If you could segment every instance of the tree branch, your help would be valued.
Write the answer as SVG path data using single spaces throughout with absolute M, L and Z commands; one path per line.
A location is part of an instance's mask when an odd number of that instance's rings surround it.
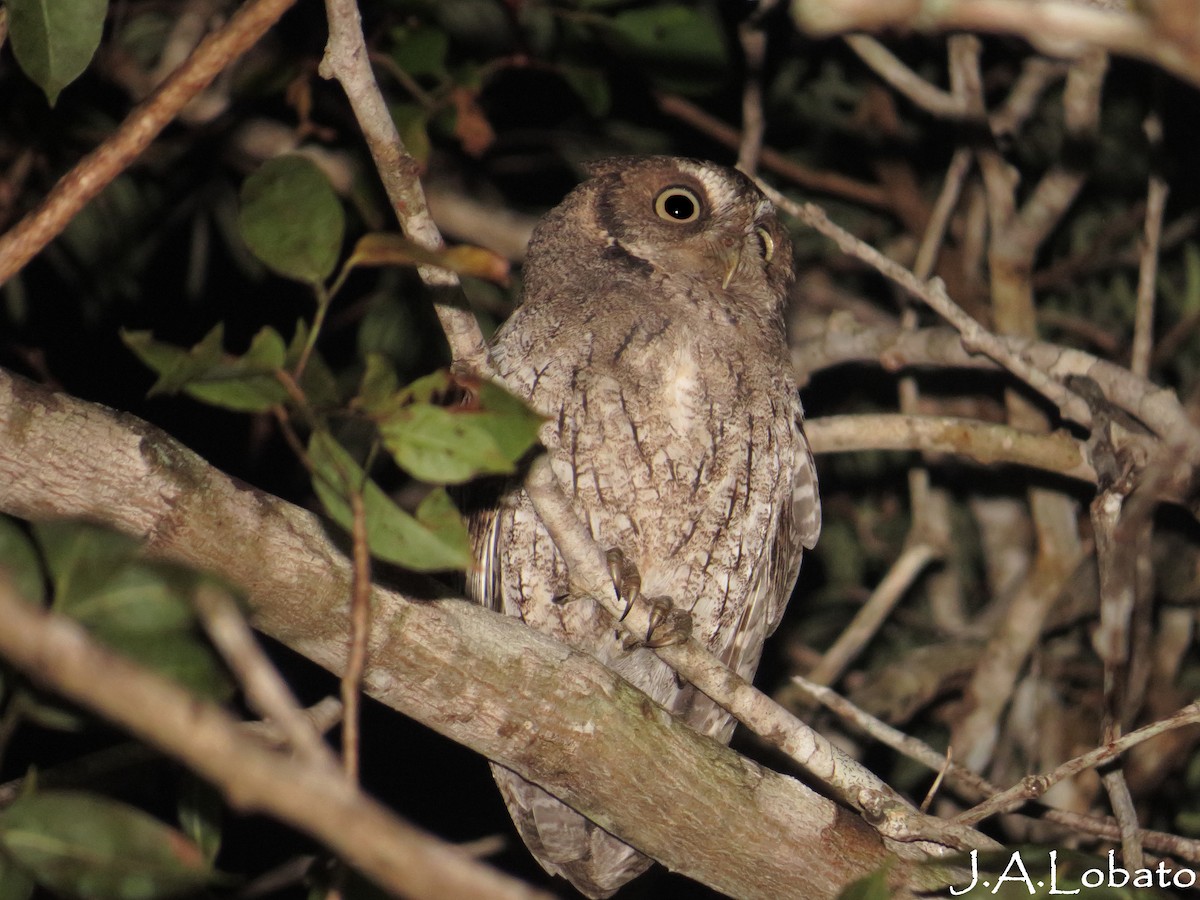
M 330 33 L 320 72 L 324 78 L 336 78 L 346 92 L 394 211 L 405 234 L 418 243 L 431 249 L 441 248 L 443 241 L 429 213 L 418 175 L 418 164 L 405 148 L 373 74 L 362 30 L 357 0 L 325 0 Z M 477 373 L 486 373 L 491 368 L 480 330 L 471 311 L 462 305 L 457 276 L 444 269 L 424 265 L 420 270 L 421 279 L 435 293 L 437 313 L 455 362 Z
M 205 38 L 184 63 L 143 102 L 133 109 L 119 128 L 57 183 L 40 205 L 0 238 L 0 284 L 6 282 L 63 230 L 76 215 L 143 152 L 167 124 L 225 68 L 258 41 L 267 30 L 292 6 L 295 0 L 252 0 L 238 10 L 228 23 Z
M 328 755 L 323 761 L 305 760 L 269 750 L 247 734 L 237 721 L 217 706 L 199 701 L 182 688 L 101 646 L 71 619 L 41 610 L 18 597 L 8 582 L 0 576 L 0 653 L 39 684 L 116 722 L 150 744 L 170 754 L 219 787 L 233 806 L 244 811 L 267 812 L 321 841 L 382 885 L 407 896 L 444 900 L 477 896 L 530 900 L 549 896 L 495 871 L 452 846 L 403 821 L 345 781 Z
M 1050 57 L 1076 57 L 1093 48 L 1148 61 L 1196 85 L 1200 85 L 1200 47 L 1191 17 L 1182 14 L 1173 19 L 1168 9 L 1157 19 L 1158 7 L 1168 4 L 1137 4 L 1135 12 L 1101 8 L 1103 0 L 944 0 L 935 4 L 912 1 L 879 4 L 878 0 L 792 0 L 791 13 L 799 29 L 815 36 L 857 31 L 918 30 L 929 32 L 980 32 L 1019 36 Z
M 790 778 L 758 766 L 680 723 L 590 656 L 573 651 L 517 621 L 425 588 L 420 601 L 378 588 L 372 593 L 376 612 L 365 688 L 379 700 L 541 785 L 606 828 L 673 869 L 724 892 L 744 897 L 832 897 L 846 883 L 881 865 L 889 855 L 878 835 L 867 824 Z M 334 673 L 345 667 L 345 620 L 351 568 L 311 514 L 224 476 L 177 442 L 138 419 L 44 389 L 0 371 L 0 511 L 32 519 L 79 517 L 99 521 L 146 540 L 148 553 L 216 572 L 247 591 L 257 627 Z M 935 883 L 942 874 L 922 869 L 919 878 Z

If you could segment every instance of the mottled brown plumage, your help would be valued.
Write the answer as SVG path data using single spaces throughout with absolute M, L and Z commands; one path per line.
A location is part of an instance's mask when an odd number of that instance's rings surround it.
M 790 241 L 768 202 L 747 178 L 732 170 L 693 160 L 655 157 L 605 161 L 538 225 L 525 264 L 525 300 L 493 340 L 493 361 L 510 388 L 550 418 L 540 434 L 557 477 L 601 547 L 619 549 L 641 574 L 643 597 L 665 596 L 693 614 L 693 634 L 740 675 L 752 679 L 766 638 L 777 626 L 796 579 L 803 547 L 812 547 L 821 525 L 816 481 L 786 347 L 783 306 L 794 277 Z M 566 568 L 523 492 L 515 489 L 472 521 L 478 564 L 470 588 L 476 598 L 597 657 L 693 727 L 727 743 L 735 724 L 730 716 L 673 674 L 648 648 L 627 649 L 608 617 L 591 602 L 569 598 Z M 547 871 L 566 877 L 590 897 L 605 897 L 650 866 L 650 860 L 517 775 L 495 766 L 494 774 L 521 835 Z

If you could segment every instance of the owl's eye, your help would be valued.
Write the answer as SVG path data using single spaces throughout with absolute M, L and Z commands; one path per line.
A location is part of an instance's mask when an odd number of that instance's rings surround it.
M 662 219 L 684 223 L 695 221 L 699 217 L 700 209 L 700 202 L 696 194 L 687 188 L 675 186 L 665 189 L 656 197 L 654 205 L 656 214 Z
M 759 226 L 755 228 L 755 235 L 758 240 L 762 257 L 765 262 L 771 262 L 775 251 L 775 242 L 769 231 L 764 226 Z

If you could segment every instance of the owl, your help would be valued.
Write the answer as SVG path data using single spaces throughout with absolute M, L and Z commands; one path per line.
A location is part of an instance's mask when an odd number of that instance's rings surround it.
M 600 546 L 617 554 L 640 575 L 642 597 L 663 597 L 691 615 L 692 634 L 740 676 L 753 679 L 765 638 L 777 627 L 798 574 L 803 549 L 813 547 L 821 525 L 817 481 L 789 359 L 783 313 L 794 274 L 790 239 L 764 195 L 738 171 L 691 159 L 651 157 L 607 159 L 590 167 L 591 177 L 544 217 L 533 234 L 524 266 L 524 302 L 495 335 L 490 351 L 496 368 L 510 389 L 547 417 L 540 435 L 556 478 Z M 633 645 L 591 599 L 571 597 L 567 569 L 525 493 L 515 484 L 491 506 L 475 512 L 471 523 L 476 562 L 468 588 L 474 598 L 599 659 L 691 727 L 727 744 L 735 724 L 731 716 L 674 674 L 647 645 Z M 511 771 L 493 765 L 496 780 L 523 840 L 547 871 L 566 878 L 588 897 L 605 898 L 651 865 L 651 860 Z

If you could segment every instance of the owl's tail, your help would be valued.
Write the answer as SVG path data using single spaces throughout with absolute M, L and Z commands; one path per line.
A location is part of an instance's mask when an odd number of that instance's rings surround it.
M 492 772 L 520 835 L 542 867 L 551 874 L 566 878 L 583 894 L 595 900 L 610 897 L 623 885 L 641 874 L 652 865 L 653 861 L 561 802 L 540 788 L 501 766 L 492 764 Z

